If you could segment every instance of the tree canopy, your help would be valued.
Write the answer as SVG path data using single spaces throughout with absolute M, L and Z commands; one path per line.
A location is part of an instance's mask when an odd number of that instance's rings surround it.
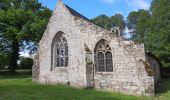
M 19 59 L 19 51 L 23 50 L 26 46 L 27 45 L 31 42 L 36 43 L 34 44 L 38 43 L 45 29 L 48 22 L 49 18 L 51 15 L 51 11 L 47 8 L 41 5 L 42 4 L 37 1 L 39 0 L 1 0 L 0 3 L 0 41 L 4 41 L 0 43 L 0 48 L 4 50 L 1 51 L 6 51 L 6 53 L 10 54 L 10 66 L 11 72 L 14 72 L 17 64 L 17 60 Z
M 117 26 L 118 27 L 119 27 L 121 31 L 124 31 L 126 26 L 126 23 L 124 19 L 123 15 L 119 14 L 115 14 L 114 16 L 109 17 L 103 14 L 101 15 L 100 15 L 96 17 L 93 19 L 92 20 L 93 22 L 100 26 L 109 30 L 113 27 Z
M 133 41 L 134 40 L 139 43 L 143 43 L 145 42 L 145 38 L 147 37 L 145 37 L 148 31 L 148 26 L 149 28 L 148 24 L 151 17 L 151 13 L 150 15 L 149 11 L 143 10 L 138 10 L 140 11 L 135 12 L 137 11 L 130 12 L 130 13 L 127 19 L 127 26 L 131 31 Z
M 138 42 L 144 42 L 145 44 L 146 50 L 148 50 L 154 53 L 160 60 L 164 67 L 170 67 L 170 11 L 169 13 L 170 7 L 170 1 L 168 0 L 153 0 L 149 11 L 140 10 L 136 12 L 131 12 L 128 17 L 128 27 L 133 30 L 132 33 L 134 37 L 132 38 Z

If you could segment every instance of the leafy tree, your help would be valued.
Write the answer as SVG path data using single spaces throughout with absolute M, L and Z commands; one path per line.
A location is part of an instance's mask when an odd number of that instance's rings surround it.
M 168 0 L 153 0 L 152 3 L 150 11 L 140 10 L 137 12 L 131 12 L 128 17 L 128 27 L 133 30 L 132 33 L 134 35 L 133 39 L 140 43 L 143 42 L 144 42 L 146 49 L 154 53 L 160 60 L 164 67 L 170 67 L 170 11 L 170 1 Z
M 38 0 L 1 0 L 0 3 L 0 41 L 7 41 L 5 42 L 1 42 L 1 49 L 2 47 L 4 51 L 10 51 L 8 52 L 10 55 L 10 69 L 11 73 L 14 73 L 17 65 L 17 61 L 19 58 L 19 51 L 23 50 L 31 42 L 37 44 L 40 39 L 43 33 L 48 22 L 49 18 L 51 15 L 51 11 L 47 8 L 42 6 L 41 3 L 38 2 Z
M 149 27 L 148 25 L 151 15 L 148 11 L 144 10 L 140 10 L 136 12 L 136 11 L 131 12 L 128 17 L 127 20 L 127 25 L 130 30 L 131 30 L 132 38 L 134 40 L 139 43 L 141 43 L 145 42 L 145 38 L 147 37 L 145 37 L 148 31 L 148 27 Z
M 126 25 L 126 23 L 124 19 L 123 15 L 119 14 L 115 14 L 114 16 L 109 17 L 103 14 L 96 17 L 97 18 L 92 19 L 93 22 L 98 25 L 109 30 L 113 27 L 115 26 L 119 27 L 122 31 L 125 29 Z
M 150 28 L 146 39 L 147 39 L 148 43 L 146 45 L 147 49 L 153 52 L 160 60 L 165 67 L 170 67 L 170 11 L 170 0 L 153 0 L 150 11 L 151 11 L 152 15 L 151 19 L 149 23 L 150 27 L 148 28 Z
M 4 65 L 9 65 L 9 55 L 1 53 L 0 54 L 0 69 L 2 67 L 3 69 Z
M 101 15 L 100 15 L 93 19 L 92 20 L 94 23 L 102 27 L 103 28 L 110 29 L 111 27 L 110 22 L 110 18 L 107 16 L 103 14 Z
M 20 67 L 21 68 L 28 69 L 32 69 L 33 63 L 33 59 L 31 58 L 26 58 L 28 57 L 24 58 L 21 58 Z
M 114 26 L 115 26 L 119 27 L 121 31 L 125 31 L 124 30 L 126 26 L 126 23 L 124 19 L 123 15 L 119 14 L 115 14 L 113 17 L 112 15 L 110 19 L 111 19 L 112 28 Z

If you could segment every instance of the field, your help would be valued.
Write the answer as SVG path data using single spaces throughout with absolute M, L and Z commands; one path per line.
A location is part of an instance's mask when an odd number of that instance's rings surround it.
M 160 82 L 160 87 L 156 96 L 157 97 L 150 97 L 132 96 L 118 93 L 106 92 L 96 91 L 92 89 L 76 89 L 71 87 L 60 85 L 44 85 L 40 84 L 32 83 L 31 77 L 30 75 L 20 74 L 18 75 L 13 76 L 9 75 L 0 75 L 0 100 L 170 100 L 170 80 L 166 79 L 162 80 L 161 84 Z

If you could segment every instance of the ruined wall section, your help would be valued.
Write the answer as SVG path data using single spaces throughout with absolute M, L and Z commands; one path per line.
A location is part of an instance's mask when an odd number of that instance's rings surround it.
M 99 89 L 100 90 L 105 90 L 121 92 L 130 94 L 135 95 L 133 94 L 140 95 L 154 95 L 154 90 L 153 77 L 151 76 L 147 76 L 147 74 L 143 65 L 140 61 L 141 59 L 145 61 L 145 56 L 144 45 L 133 45 L 130 47 L 126 47 L 123 43 L 123 41 L 120 41 L 118 38 L 116 41 L 112 41 L 111 44 L 113 52 L 112 51 L 113 57 L 113 72 L 109 73 L 103 73 L 97 72 L 95 78 L 95 87 Z
M 149 67 L 151 67 L 150 66 L 146 59 L 145 52 L 144 44 L 133 44 L 133 45 L 126 47 L 124 47 L 125 51 L 127 51 L 132 58 L 133 58 L 135 63 L 136 63 L 137 72 L 138 78 L 141 84 L 140 83 L 140 87 L 143 87 L 143 95 L 154 95 L 155 93 L 154 82 L 154 78 L 152 77 L 154 77 L 152 73 L 154 71 L 151 69 Z M 148 72 L 148 67 L 149 69 L 149 70 Z

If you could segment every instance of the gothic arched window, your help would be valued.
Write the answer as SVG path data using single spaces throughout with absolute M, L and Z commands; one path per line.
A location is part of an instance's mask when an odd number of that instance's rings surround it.
M 98 52 L 98 71 L 104 71 L 105 67 L 104 69 L 104 54 L 100 52 L 99 54 Z
M 99 42 L 96 47 L 95 52 L 95 58 L 97 70 L 99 72 L 112 72 L 113 71 L 113 67 L 112 56 L 111 49 L 107 42 L 103 40 L 99 41 Z
M 66 38 L 62 35 L 65 33 L 60 32 L 58 33 L 57 33 L 53 40 L 53 46 L 52 44 L 53 52 L 52 51 L 53 58 L 52 56 L 53 60 L 53 68 L 58 67 L 67 67 L 68 65 L 68 47 Z

